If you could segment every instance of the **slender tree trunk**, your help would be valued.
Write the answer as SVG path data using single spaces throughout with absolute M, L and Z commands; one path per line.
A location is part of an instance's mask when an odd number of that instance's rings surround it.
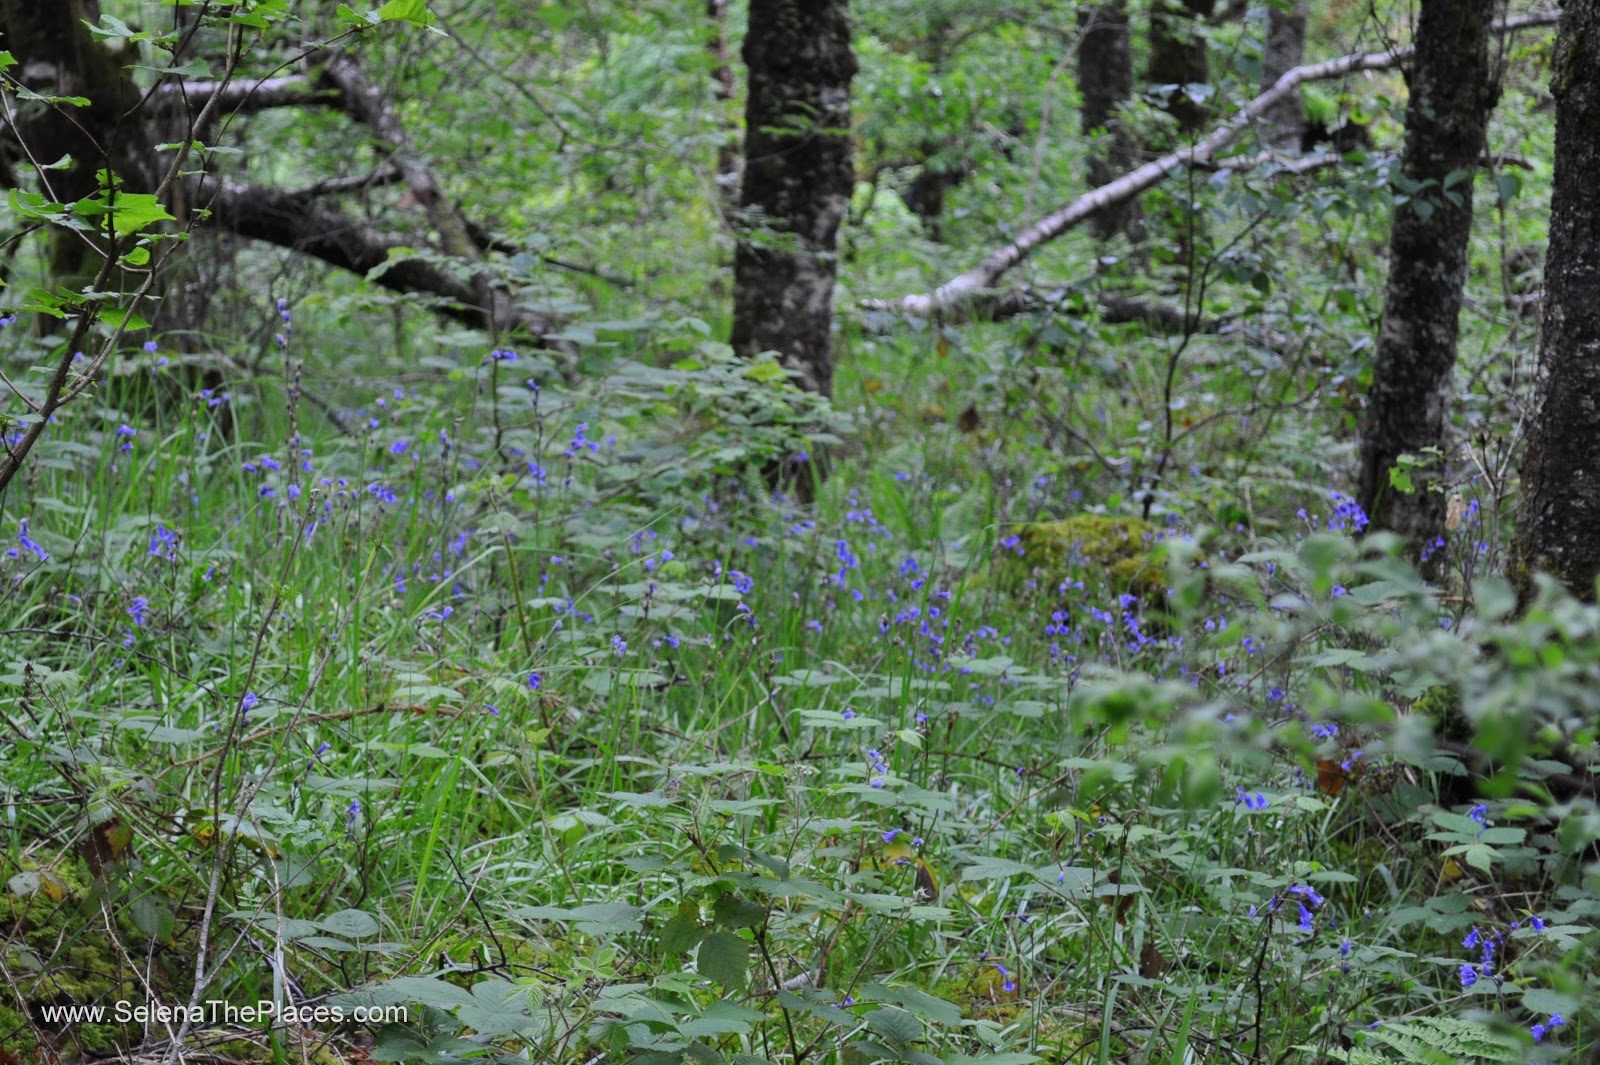
M 1600 199 L 1594 192 L 1600 177 L 1600 0 L 1567 0 L 1552 68 L 1552 90 L 1557 102 L 1554 169 L 1540 359 L 1541 377 L 1522 468 L 1522 485 L 1513 571 L 1525 599 L 1535 570 L 1548 572 L 1581 598 L 1593 601 L 1600 572 Z
M 1084 135 L 1109 134 L 1101 146 L 1092 152 L 1087 163 L 1089 188 L 1102 187 L 1133 168 L 1135 149 L 1115 111 L 1133 97 L 1133 75 L 1130 24 L 1125 0 L 1115 0 L 1079 10 L 1080 38 L 1077 55 L 1077 72 L 1081 98 L 1081 124 Z M 1124 231 L 1136 242 L 1144 237 L 1136 199 L 1121 202 L 1089 218 L 1088 225 L 1097 238 L 1105 241 Z
M 1147 66 L 1147 79 L 1151 85 L 1209 85 L 1209 68 L 1206 41 L 1201 29 L 1201 20 L 1212 15 L 1216 0 L 1152 0 L 1150 12 L 1150 53 Z M 1171 94 L 1166 109 L 1178 119 L 1180 130 L 1187 135 L 1197 132 L 1205 125 L 1210 108 L 1194 100 L 1180 88 Z
M 1375 528 L 1402 534 L 1414 559 L 1428 555 L 1427 545 L 1443 532 L 1446 498 L 1440 489 L 1444 460 L 1440 455 L 1412 471 L 1414 491 L 1402 492 L 1390 486 L 1390 471 L 1402 453 L 1426 459 L 1425 449 L 1444 449 L 1472 219 L 1473 175 L 1484 147 L 1487 122 L 1499 91 L 1488 48 L 1496 0 L 1422 0 L 1415 38 L 1415 56 L 1406 76 L 1410 92 L 1399 189 L 1412 190 L 1393 212 L 1387 290 L 1363 432 L 1358 499 Z M 1440 557 L 1435 551 L 1422 568 L 1431 575 Z
M 714 97 L 720 107 L 733 100 L 735 93 L 735 80 L 729 60 L 727 33 L 727 0 L 707 0 L 707 16 L 710 23 L 710 30 L 707 47 L 713 62 Z M 729 138 L 718 146 L 715 179 L 726 201 L 733 203 L 737 196 L 738 150 L 733 140 Z
M 732 346 L 747 358 L 766 350 L 777 350 L 805 387 L 828 395 L 832 379 L 831 325 L 838 228 L 849 202 L 853 186 L 850 84 L 856 70 L 847 0 L 752 0 L 743 54 L 748 72 L 744 175 L 740 205 L 753 217 L 736 250 Z
M 1301 64 L 1304 58 L 1307 24 L 1307 4 L 1297 1 L 1290 8 L 1269 4 L 1261 91 L 1270 90 L 1283 75 Z M 1305 130 L 1304 95 L 1298 90 L 1270 107 L 1262 119 L 1263 140 L 1274 147 L 1282 148 L 1299 145 Z

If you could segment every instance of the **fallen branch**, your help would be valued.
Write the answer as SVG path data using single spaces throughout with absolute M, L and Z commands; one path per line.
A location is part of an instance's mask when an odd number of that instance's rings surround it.
M 152 91 L 150 100 L 158 106 L 175 106 L 181 104 L 197 111 L 206 107 L 214 97 L 218 98 L 218 109 L 231 114 L 251 114 L 268 109 L 337 102 L 337 95 L 327 90 L 315 88 L 298 74 L 252 81 L 219 81 L 188 79 L 163 82 Z
M 307 200 L 324 196 L 364 191 L 397 183 L 403 179 L 399 169 L 387 166 L 367 174 L 325 178 L 291 190 L 286 190 L 286 194 L 299 199 Z
M 221 229 L 283 247 L 369 278 L 373 283 L 396 292 L 437 296 L 442 313 L 479 328 L 512 327 L 539 337 L 556 329 L 550 320 L 517 304 L 506 291 L 490 286 L 483 290 L 438 257 L 411 254 L 415 241 L 381 235 L 365 223 L 335 208 L 280 189 L 226 182 L 206 174 L 189 178 L 188 201 L 211 211 L 213 222 Z
M 1341 77 L 1357 72 L 1390 69 L 1413 55 L 1414 47 L 1407 46 L 1380 53 L 1355 54 L 1293 68 L 1284 74 L 1273 87 L 1255 98 L 1224 124 L 1194 144 L 1162 156 L 1109 183 L 1087 193 L 1026 228 L 1016 240 L 990 254 L 978 264 L 932 291 L 894 299 L 862 301 L 865 308 L 931 317 L 992 288 L 997 280 L 1037 250 L 1097 213 L 1143 193 L 1183 168 L 1206 165 L 1276 104 L 1307 83 Z M 1560 17 L 1559 10 L 1496 22 L 1494 30 L 1503 33 L 1554 24 Z

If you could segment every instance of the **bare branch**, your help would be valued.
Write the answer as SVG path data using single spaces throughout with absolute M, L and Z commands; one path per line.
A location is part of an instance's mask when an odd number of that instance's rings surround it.
M 218 107 L 229 113 L 248 114 L 275 108 L 338 103 L 338 93 L 314 87 L 298 74 L 252 81 L 238 81 L 228 82 L 191 79 L 162 82 L 151 94 L 151 100 L 158 106 L 184 105 L 196 110 L 203 108 L 214 98 L 218 99 Z
M 238 235 L 271 243 L 370 278 L 374 283 L 394 291 L 437 296 L 441 312 L 482 329 L 492 322 L 538 336 L 554 331 L 555 326 L 546 318 L 516 304 L 508 293 L 489 284 L 480 285 L 432 257 L 406 255 L 392 259 L 392 252 L 409 251 L 415 242 L 378 234 L 368 225 L 331 206 L 271 188 L 226 182 L 206 174 L 189 178 L 188 194 L 190 201 L 211 211 L 215 224 Z
M 333 178 L 325 178 L 285 192 L 289 196 L 297 199 L 308 200 L 330 195 L 336 195 L 364 191 L 397 183 L 404 179 L 397 168 L 386 166 L 367 174 Z
M 1355 54 L 1293 68 L 1221 126 L 1192 145 L 1160 157 L 1107 184 L 1089 192 L 1026 228 L 1015 241 L 993 252 L 978 264 L 930 292 L 889 300 L 863 300 L 863 307 L 929 317 L 991 288 L 999 278 L 1029 257 L 1033 252 L 1102 210 L 1133 198 L 1185 167 L 1204 166 L 1262 117 L 1274 105 L 1305 84 L 1359 72 L 1392 68 L 1412 56 L 1414 49 L 1408 46 L 1379 53 Z M 1497 33 L 1551 25 L 1559 21 L 1559 10 L 1495 23 Z

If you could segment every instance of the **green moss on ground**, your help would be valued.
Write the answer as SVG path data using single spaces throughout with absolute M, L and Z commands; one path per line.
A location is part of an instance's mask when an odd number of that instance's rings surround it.
M 1084 514 L 1057 521 L 1029 523 L 1014 527 L 1010 535 L 1017 538 L 1009 548 L 1002 547 L 1000 558 L 1006 573 L 1003 584 L 1014 589 L 1030 578 L 1042 589 L 1053 589 L 1065 581 L 1082 581 L 1087 585 L 1103 585 L 1113 594 L 1134 594 L 1151 603 L 1163 597 L 1166 589 L 1165 568 L 1154 525 L 1139 518 Z
M 130 973 L 125 970 L 103 927 L 97 927 L 84 902 L 89 893 L 89 882 L 77 859 L 64 859 L 53 865 L 23 863 L 20 892 L 13 886 L 0 887 L 0 941 L 5 942 L 0 961 L 12 975 L 26 1002 L 10 1001 L 0 1007 L 0 1036 L 4 1036 L 4 1046 L 24 1060 L 37 1049 L 32 1026 L 18 1007 L 24 1007 L 37 1020 L 43 1005 L 111 1003 L 121 1000 L 143 1001 Z M 136 1031 L 114 1024 L 78 1024 L 67 1034 L 65 1044 L 88 1054 L 107 1054 L 126 1047 Z

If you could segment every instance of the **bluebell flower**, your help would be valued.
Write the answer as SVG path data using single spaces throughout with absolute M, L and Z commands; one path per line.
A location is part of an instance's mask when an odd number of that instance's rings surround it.
M 1302 896 L 1311 902 L 1314 907 L 1319 908 L 1325 903 L 1326 899 L 1308 885 L 1295 885 L 1288 890 L 1290 894 Z
M 1463 963 L 1459 968 L 1459 977 L 1463 989 L 1470 988 L 1478 979 L 1478 974 L 1475 966 L 1470 963 Z
M 18 539 L 22 548 L 32 552 L 39 561 L 46 561 L 51 556 L 38 543 L 31 539 L 29 531 L 28 519 L 24 518 L 19 521 Z

